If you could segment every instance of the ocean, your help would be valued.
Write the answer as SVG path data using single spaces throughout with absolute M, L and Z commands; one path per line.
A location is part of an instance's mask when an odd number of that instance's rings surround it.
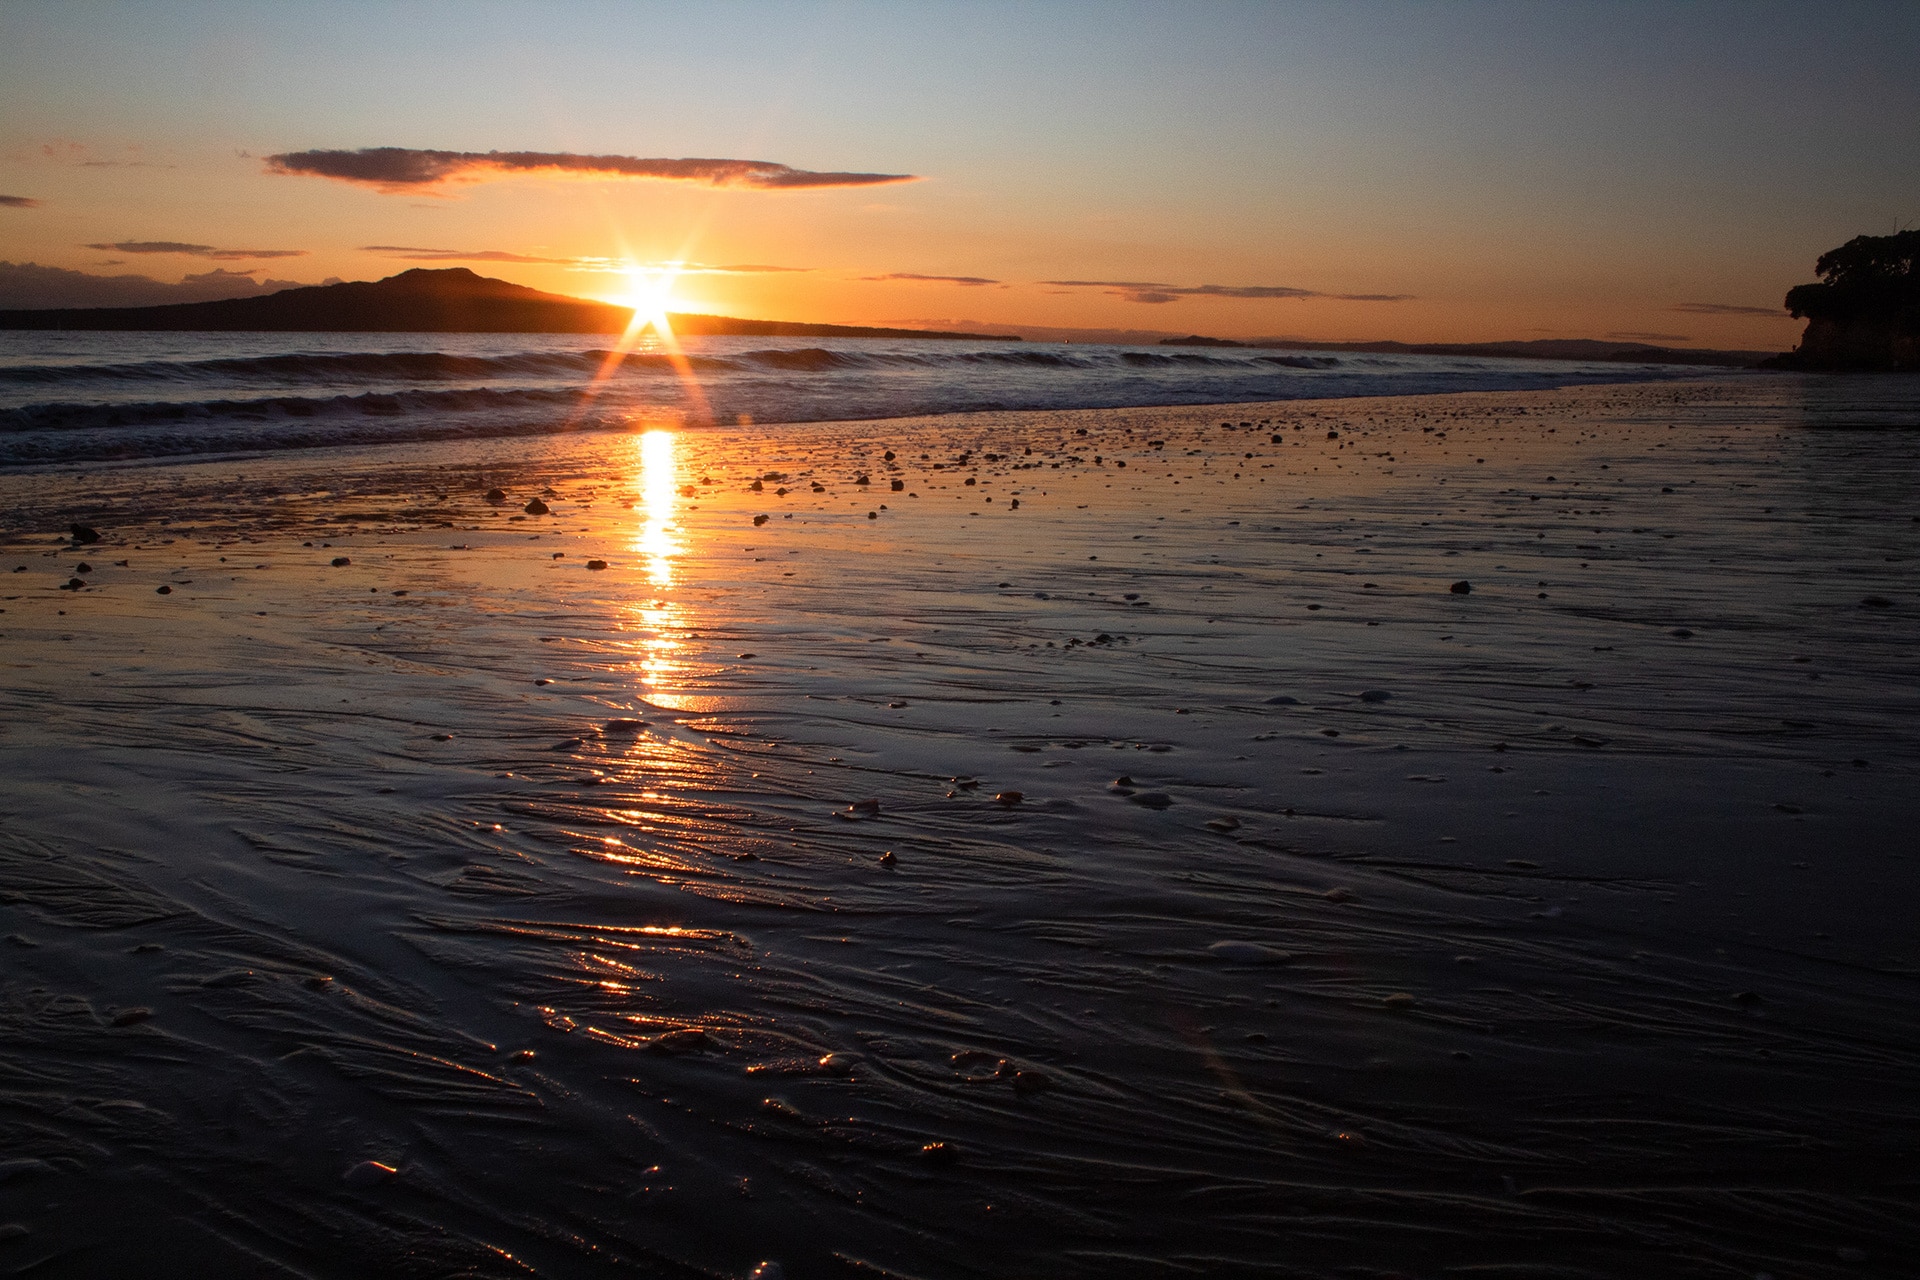
M 862 420 L 978 411 L 1166 406 L 1472 391 L 1536 390 L 1575 385 L 1700 376 L 1700 370 L 1676 366 L 1260 349 L 1139 347 L 951 340 L 692 338 L 676 357 L 652 338 L 622 355 L 606 335 L 478 334 L 79 333 L 31 331 L 0 333 L 0 466 L 237 453 L 412 441 L 492 438 L 633 427 Z

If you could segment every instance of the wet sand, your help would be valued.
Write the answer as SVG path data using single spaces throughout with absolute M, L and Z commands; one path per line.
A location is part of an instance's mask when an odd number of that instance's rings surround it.
M 771 1259 L 789 1276 L 1899 1275 L 1920 1247 L 1915 817 L 1920 816 L 1920 506 L 1920 392 L 1897 380 L 1739 377 L 1563 391 L 931 419 L 302 452 L 266 458 L 0 474 L 0 1269 L 44 1275 L 741 1275 Z

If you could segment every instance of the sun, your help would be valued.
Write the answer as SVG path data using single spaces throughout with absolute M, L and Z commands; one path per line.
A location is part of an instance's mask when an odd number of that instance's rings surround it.
M 620 304 L 634 308 L 634 325 L 635 329 L 651 327 L 663 338 L 670 336 L 671 331 L 668 313 L 674 304 L 673 289 L 679 272 L 676 266 L 660 268 L 629 268 L 624 272 L 629 287 L 619 300 Z

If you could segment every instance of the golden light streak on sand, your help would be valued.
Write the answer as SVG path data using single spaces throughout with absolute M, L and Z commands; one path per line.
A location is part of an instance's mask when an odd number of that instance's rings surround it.
M 634 480 L 641 520 L 633 538 L 632 549 L 645 558 L 647 581 L 659 594 L 634 606 L 645 638 L 639 642 L 638 666 L 648 699 L 670 696 L 671 684 L 682 668 L 675 655 L 682 645 L 677 635 L 684 629 L 681 606 L 664 595 L 675 585 L 674 559 L 682 550 L 676 516 L 679 480 L 675 432 L 652 428 L 639 435 L 635 442 L 638 467 Z

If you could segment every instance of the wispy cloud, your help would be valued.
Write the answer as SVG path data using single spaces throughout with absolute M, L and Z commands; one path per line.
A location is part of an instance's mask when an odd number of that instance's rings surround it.
M 634 272 L 646 274 L 672 274 L 677 276 L 782 273 L 809 273 L 815 268 L 765 264 L 707 264 L 683 260 L 644 262 L 610 259 L 588 259 L 581 261 L 599 264 L 590 269 L 622 273 Z
M 1616 331 L 1605 334 L 1607 339 L 1649 342 L 1684 342 L 1692 340 L 1688 335 L 1682 335 L 1648 332 Z
M 583 271 L 617 274 L 639 272 L 691 275 L 781 273 L 805 273 L 814 268 L 764 264 L 709 264 L 681 261 L 637 263 L 624 259 L 597 256 L 571 257 L 542 256 L 502 250 L 474 250 L 434 247 L 383 245 L 359 246 L 359 252 L 373 253 L 408 261 L 431 262 L 486 262 L 564 266 Z
M 1411 300 L 1414 295 L 1396 294 L 1333 294 L 1287 286 L 1228 286 L 1220 285 L 1182 286 L 1156 282 L 1118 281 L 1051 280 L 1040 283 L 1066 289 L 1099 288 L 1136 303 L 1161 304 L 1173 302 L 1185 297 L 1214 297 L 1248 299 L 1326 299 L 1347 301 L 1394 302 Z
M 1775 318 L 1792 318 L 1783 308 L 1714 303 L 1681 303 L 1668 308 L 1670 312 L 1704 315 L 1740 315 L 1763 316 Z
M 600 263 L 604 260 L 536 256 L 497 250 L 468 250 L 399 246 L 360 246 L 360 252 L 378 253 L 403 260 L 447 262 L 464 261 L 556 265 L 578 265 L 584 262 Z
M 205 245 L 167 241 L 125 241 L 105 243 L 90 243 L 84 246 L 96 250 L 140 254 L 184 255 L 220 261 L 276 259 L 306 256 L 309 251 L 285 249 L 226 249 Z
M 0 207 L 25 208 L 32 208 L 37 207 L 42 203 L 37 199 L 22 196 L 6 195 L 0 195 Z
M 861 281 L 870 282 L 900 281 L 944 283 L 970 287 L 1000 284 L 998 280 L 979 277 L 938 275 L 902 272 L 896 272 L 877 276 L 861 277 Z
M 300 286 L 296 281 L 254 278 L 257 272 L 216 268 L 201 274 L 190 274 L 177 284 L 164 283 L 142 275 L 105 276 L 29 263 L 0 262 L 0 309 L 145 306 L 261 295 Z
M 508 151 L 468 152 L 383 147 L 354 150 L 311 150 L 266 156 L 268 173 L 315 176 L 364 185 L 388 192 L 418 190 L 460 180 L 476 181 L 524 173 L 547 173 L 606 178 L 642 178 L 761 190 L 788 190 L 869 186 L 917 180 L 916 175 L 809 171 L 774 162 L 715 158 L 655 158 L 551 152 Z

